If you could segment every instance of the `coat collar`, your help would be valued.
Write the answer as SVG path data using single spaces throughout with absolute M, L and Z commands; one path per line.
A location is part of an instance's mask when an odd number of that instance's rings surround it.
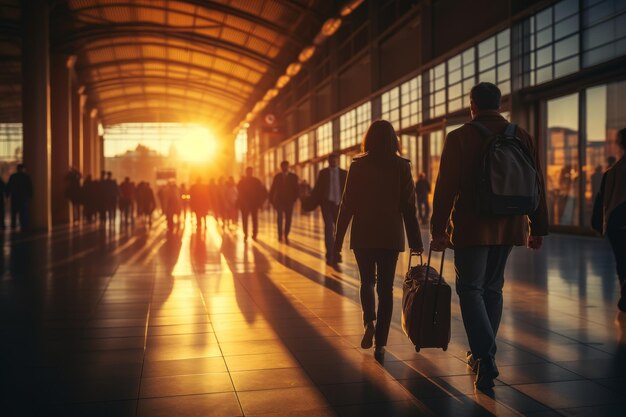
M 486 111 L 482 111 L 475 116 L 473 120 L 475 121 L 486 120 L 506 120 L 500 113 L 499 111 L 495 110 L 484 110 Z

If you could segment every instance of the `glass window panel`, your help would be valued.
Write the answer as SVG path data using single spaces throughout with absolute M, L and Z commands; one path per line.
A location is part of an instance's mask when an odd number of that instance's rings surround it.
M 552 27 L 549 27 L 539 32 L 537 32 L 536 37 L 536 47 L 539 48 L 548 44 L 552 42 L 553 40 L 552 31 Z
M 463 77 L 466 78 L 474 75 L 475 71 L 475 67 L 473 63 L 466 65 L 463 68 Z
M 448 83 L 452 84 L 460 81 L 461 79 L 461 70 L 459 69 L 460 70 L 456 70 L 449 73 L 448 78 Z
M 536 82 L 538 84 L 552 80 L 553 76 L 552 75 L 552 66 L 548 66 L 538 70 L 535 72 Z
M 578 152 L 578 94 L 575 94 L 548 101 L 546 108 L 547 113 L 546 117 L 547 147 L 546 173 L 547 189 L 547 199 L 551 223 L 557 225 L 578 225 L 580 200 L 579 190 L 580 172 Z
M 498 81 L 508 80 L 510 77 L 510 64 L 508 63 L 498 67 L 497 71 Z
M 609 60 L 614 57 L 614 51 L 615 49 L 613 44 L 609 44 L 604 46 L 588 51 L 583 54 L 583 66 L 587 67 L 598 64 L 605 61 Z
M 479 57 L 482 57 L 495 51 L 496 47 L 495 37 L 492 37 L 482 42 L 478 45 Z
M 573 14 L 578 12 L 579 7 L 578 0 L 564 0 L 554 5 L 554 20 L 559 21 Z
M 592 49 L 596 47 L 604 44 L 611 41 L 614 37 L 613 23 L 611 20 L 606 22 L 598 25 L 588 29 L 584 32 L 583 39 L 583 48 L 586 50 Z
M 436 91 L 439 90 L 446 88 L 445 87 L 445 77 L 443 77 L 435 80 L 435 82 L 434 86 Z
M 510 44 L 510 29 L 506 29 L 498 34 L 497 37 L 497 42 L 498 48 L 501 48 Z
M 493 69 L 486 72 L 480 74 L 479 78 L 479 82 L 487 82 L 496 83 L 496 73 L 495 69 Z
M 448 60 L 448 71 L 452 71 L 457 69 L 460 68 L 461 64 L 461 56 L 459 55 L 456 56 Z
M 585 185 L 584 206 L 585 213 L 584 219 L 588 222 L 591 217 L 592 206 L 596 194 L 598 193 L 603 173 L 612 163 L 612 158 L 619 159 L 619 151 L 616 139 L 617 133 L 620 128 L 626 125 L 626 117 L 622 110 L 626 104 L 626 82 L 621 82 L 598 86 L 586 90 L 586 135 L 587 139 L 586 150 L 586 160 L 584 168 L 586 181 Z
M 501 91 L 502 96 L 509 94 L 510 94 L 511 90 L 511 85 L 510 81 L 504 81 L 506 82 L 502 82 L 498 83 L 498 86 Z
M 554 48 L 555 56 L 555 60 L 558 61 L 565 58 L 578 54 L 579 42 L 579 37 L 580 36 L 576 35 L 571 37 L 555 43 L 555 50 Z
M 558 63 L 554 67 L 554 74 L 555 78 L 561 77 L 575 72 L 579 69 L 579 62 L 578 57 L 574 57 Z
M 536 14 L 534 19 L 535 23 L 535 29 L 538 31 L 551 25 L 552 23 L 552 8 L 548 8 Z
M 448 98 L 451 99 L 456 98 L 461 96 L 462 94 L 461 84 L 460 83 L 452 85 L 448 89 Z
M 551 45 L 541 49 L 536 52 L 536 63 L 537 67 L 542 67 L 551 63 L 552 63 L 553 59 L 552 54 L 552 47 Z
M 466 64 L 472 62 L 474 62 L 475 56 L 475 48 L 473 47 L 462 53 L 463 63 Z
M 453 112 L 461 109 L 462 107 L 462 98 L 457 98 L 455 99 L 449 100 L 448 105 L 448 110 L 449 112 Z
M 583 22 L 584 26 L 590 26 L 599 21 L 603 20 L 608 17 L 613 13 L 614 9 L 612 0 L 604 1 L 593 6 L 584 11 L 583 16 Z
M 491 54 L 480 59 L 479 62 L 479 71 L 483 71 L 490 68 L 494 67 L 496 63 L 496 58 L 495 54 Z
M 507 62 L 510 60 L 510 47 L 506 47 L 498 51 L 498 53 L 497 57 L 498 63 L 502 63 Z
M 435 67 L 435 76 L 438 77 L 444 77 L 445 75 L 445 63 L 443 63 Z
M 578 14 L 573 16 L 564 20 L 564 21 L 560 22 L 555 25 L 554 36 L 556 40 L 557 40 L 574 33 L 579 30 L 579 18 Z

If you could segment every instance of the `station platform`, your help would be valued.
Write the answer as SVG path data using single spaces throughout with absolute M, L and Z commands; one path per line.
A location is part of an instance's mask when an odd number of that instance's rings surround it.
M 452 294 L 452 341 L 447 351 L 426 349 L 417 354 L 400 326 L 401 279 L 407 267 L 407 253 L 400 256 L 394 295 L 394 316 L 384 365 L 375 362 L 372 351 L 359 349 L 362 327 L 358 291 L 359 281 L 353 256 L 346 247 L 340 269 L 325 265 L 321 216 L 296 214 L 289 245 L 278 243 L 271 213 L 263 213 L 258 241 L 244 241 L 240 230 L 223 231 L 211 217 L 206 230 L 197 231 L 189 216 L 179 230 L 168 233 L 162 218 L 150 228 L 138 224 L 130 228 L 89 226 L 56 229 L 47 235 L 24 235 L 4 231 L 0 256 L 0 386 L 1 416 L 274 416 L 514 416 L 618 416 L 626 410 L 626 314 L 617 313 L 618 286 L 610 247 L 603 239 L 561 235 L 550 235 L 539 253 L 516 247 L 507 266 L 504 312 L 498 340 L 497 361 L 501 374 L 492 393 L 475 392 L 471 372 L 464 361 L 467 344 L 456 294 Z M 449 251 L 443 274 L 454 287 L 453 252 Z

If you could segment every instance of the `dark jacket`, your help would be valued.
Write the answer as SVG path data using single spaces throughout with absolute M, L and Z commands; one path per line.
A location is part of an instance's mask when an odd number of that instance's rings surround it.
M 22 204 L 30 200 L 33 194 L 33 187 L 31 179 L 29 175 L 23 172 L 16 172 L 10 176 L 7 186 L 6 194 L 10 197 L 12 204 Z
M 435 188 L 431 224 L 433 236 L 449 235 L 454 246 L 461 247 L 488 245 L 526 245 L 529 233 L 536 236 L 548 235 L 548 217 L 542 168 L 539 163 L 538 150 L 529 134 L 519 127 L 515 135 L 524 142 L 534 157 L 537 170 L 540 174 L 540 203 L 535 213 L 529 216 L 500 216 L 486 215 L 479 213 L 475 199 L 477 185 L 481 177 L 482 145 L 485 139 L 475 126 L 466 124 L 447 135 L 441 158 L 440 168 Z M 494 133 L 504 132 L 509 123 L 497 111 L 481 112 L 475 119 Z
M 264 203 L 267 197 L 267 191 L 265 187 L 257 177 L 242 177 L 237 186 L 238 190 L 238 207 L 242 210 L 258 210 Z
M 382 157 L 367 154 L 356 156 L 350 166 L 339 212 L 335 237 L 336 248 L 341 248 L 349 224 L 352 219 L 351 249 L 374 248 L 404 251 L 404 229 L 407 236 L 410 248 L 418 249 L 423 247 L 416 212 L 416 199 L 409 161 L 398 156 Z
M 307 211 L 311 211 L 324 202 L 328 201 L 328 199 L 330 188 L 330 167 L 326 167 L 319 172 L 317 180 L 310 196 L 306 200 L 306 202 L 303 201 L 303 208 Z M 347 175 L 347 171 L 340 168 L 339 169 L 340 196 L 342 194 L 345 186 Z
M 418 200 L 426 200 L 428 197 L 428 195 L 431 191 L 431 187 L 429 181 L 425 179 L 419 179 L 416 183 L 415 187 Z
M 289 172 L 286 175 L 281 172 L 274 177 L 269 194 L 270 202 L 276 209 L 283 208 L 287 208 L 293 205 L 297 199 L 299 190 L 298 177 L 296 174 Z

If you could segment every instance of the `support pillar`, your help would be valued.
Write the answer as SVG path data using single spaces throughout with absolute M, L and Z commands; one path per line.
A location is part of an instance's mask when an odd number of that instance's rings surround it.
M 49 19 L 48 0 L 33 0 L 26 2 L 22 2 L 22 17 L 24 33 L 22 51 L 22 111 L 24 156 L 23 158 L 26 169 L 32 179 L 34 194 L 30 204 L 30 229 L 49 231 L 51 223 L 50 212 L 50 153 L 51 145 L 50 100 L 49 36 Z
M 51 58 L 51 89 L 50 93 L 51 103 L 51 150 L 51 216 L 53 225 L 65 224 L 70 221 L 70 204 L 66 194 L 66 175 L 72 163 L 72 136 L 71 75 L 70 71 L 73 61 L 66 55 L 53 54 Z
M 82 94 L 84 87 L 78 86 L 75 77 L 72 82 L 72 166 L 85 176 L 83 161 L 83 116 L 86 97 Z
M 99 173 L 95 172 L 92 155 L 93 155 L 93 143 L 91 121 L 91 109 L 84 107 L 83 118 L 83 163 L 84 175 L 92 175 L 92 177 L 97 178 L 99 175 Z

